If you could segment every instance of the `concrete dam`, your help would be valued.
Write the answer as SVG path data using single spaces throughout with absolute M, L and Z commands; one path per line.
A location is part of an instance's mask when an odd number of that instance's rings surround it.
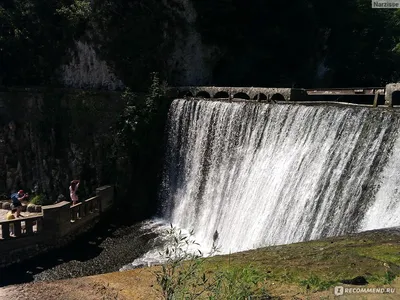
M 174 100 L 170 106 L 165 157 L 165 165 L 160 197 L 160 214 L 147 225 L 162 235 L 164 228 L 170 224 L 186 232 L 194 230 L 194 237 L 203 253 L 208 253 L 215 239 L 214 233 L 218 231 L 217 245 L 222 253 L 236 252 L 265 246 L 291 243 L 347 234 L 366 230 L 399 226 L 400 220 L 399 188 L 400 184 L 400 115 L 395 111 L 388 109 L 371 109 L 367 106 L 307 105 L 291 105 L 292 89 L 264 90 L 233 88 L 225 91 L 228 97 L 227 101 L 212 101 L 198 96 L 220 97 L 222 88 L 206 88 L 196 87 L 177 90 L 186 94 L 186 98 Z M 159 249 L 155 249 L 121 269 L 153 264 L 160 261 Z M 375 90 L 375 95 L 384 96 L 383 106 L 396 106 L 391 99 L 397 90 L 387 88 Z M 286 99 L 277 99 L 275 103 L 268 103 L 274 94 L 279 94 Z M 265 103 L 256 103 L 253 98 L 265 94 Z M 238 101 L 228 101 L 239 93 L 243 93 Z M 279 105 L 284 101 L 290 101 L 285 105 Z

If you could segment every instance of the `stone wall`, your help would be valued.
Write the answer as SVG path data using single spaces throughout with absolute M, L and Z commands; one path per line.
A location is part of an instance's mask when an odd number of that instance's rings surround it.
M 81 234 L 90 230 L 100 221 L 102 215 L 111 209 L 114 199 L 114 186 L 104 186 L 96 189 L 97 196 L 85 201 L 87 206 L 91 202 L 96 204 L 97 209 L 93 209 L 92 212 L 85 214 L 81 210 L 81 216 L 74 221 L 71 221 L 71 214 L 74 210 L 70 202 L 61 202 L 54 205 L 44 206 L 42 210 L 43 211 L 42 226 L 37 232 L 27 236 L 22 236 L 18 238 L 0 239 L 0 268 L 31 258 L 39 254 L 44 253 L 52 249 L 64 246 Z M 22 217 L 18 222 L 25 220 Z
M 77 192 L 87 197 L 94 192 L 94 187 L 102 185 L 109 181 L 110 157 L 114 135 L 112 131 L 123 105 L 118 92 L 89 92 L 72 90 L 20 89 L 17 90 L 0 91 L 0 194 L 5 194 L 5 199 L 10 193 L 23 188 L 26 192 L 37 191 L 43 193 L 50 199 L 50 203 L 54 203 L 60 193 L 67 197 L 70 179 L 81 179 L 81 185 Z

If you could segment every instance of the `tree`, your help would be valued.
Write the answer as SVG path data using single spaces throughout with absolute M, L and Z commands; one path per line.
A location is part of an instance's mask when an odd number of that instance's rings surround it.
M 32 85 L 53 84 L 57 82 L 57 75 L 55 71 L 61 64 L 69 48 L 73 47 L 74 40 L 83 33 L 88 16 L 88 2 L 82 1 L 65 0 L 61 1 L 55 0 L 7 0 L 0 7 L 0 22 L 1 26 L 0 39 L 0 58 L 2 63 L 0 71 L 0 76 L 3 85 Z

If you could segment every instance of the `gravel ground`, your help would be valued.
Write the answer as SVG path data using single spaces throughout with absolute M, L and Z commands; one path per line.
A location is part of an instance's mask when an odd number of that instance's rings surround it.
M 32 281 L 50 281 L 66 279 L 118 271 L 123 266 L 130 263 L 153 247 L 154 239 L 157 235 L 149 229 L 143 229 L 143 223 L 139 223 L 129 226 L 123 226 L 107 223 L 100 224 L 91 232 L 84 235 L 68 246 L 64 248 L 55 250 L 19 264 L 0 270 L 0 287 L 15 284 L 24 283 Z
M 8 288 L 0 288 L 0 299 L 3 300 L 79 300 L 101 300 L 99 299 L 108 300 L 125 300 L 126 298 L 121 295 L 120 296 L 118 291 L 102 283 L 96 282 L 92 282 L 90 279 L 84 278 L 80 279 L 75 279 L 66 281 L 48 282 L 39 282 L 34 284 L 30 283 L 7 287 Z
M 15 265 L 6 269 L 0 269 L 0 300 L 96 300 L 157 299 L 153 297 L 142 298 L 137 295 L 123 295 L 122 290 L 119 286 L 112 286 L 102 278 L 103 275 L 84 277 L 85 276 L 118 271 L 121 267 L 147 252 L 153 245 L 153 241 L 156 236 L 150 229 L 143 229 L 143 223 L 138 223 L 130 226 L 123 226 L 112 224 L 101 224 L 92 232 L 87 234 L 69 246 L 37 257 L 20 265 Z M 124 277 L 126 272 L 112 273 Z M 33 280 L 36 282 L 28 282 Z

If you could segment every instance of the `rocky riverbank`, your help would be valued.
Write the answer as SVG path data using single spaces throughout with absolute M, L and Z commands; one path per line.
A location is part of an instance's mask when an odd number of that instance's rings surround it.
M 131 225 L 127 224 L 120 224 L 107 219 L 98 225 L 90 232 L 83 235 L 67 246 L 36 257 L 20 264 L 11 266 L 7 268 L 0 269 L 0 287 L 15 284 L 24 283 L 32 281 L 51 281 L 92 275 L 118 271 L 123 266 L 130 263 L 153 247 L 154 237 L 157 235 L 142 222 Z

